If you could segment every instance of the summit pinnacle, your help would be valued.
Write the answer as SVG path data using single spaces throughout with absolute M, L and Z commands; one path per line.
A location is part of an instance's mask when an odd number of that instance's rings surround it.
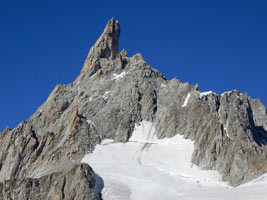
M 119 23 L 112 18 L 112 19 L 108 21 L 104 30 L 104 31 L 98 39 L 95 44 L 90 50 L 86 59 L 83 67 L 81 72 L 81 76 L 85 73 L 89 72 L 90 73 L 95 73 L 95 72 L 99 67 L 99 59 L 102 58 L 106 58 L 112 60 L 114 60 L 119 52 L 118 48 L 119 46 L 120 27 Z

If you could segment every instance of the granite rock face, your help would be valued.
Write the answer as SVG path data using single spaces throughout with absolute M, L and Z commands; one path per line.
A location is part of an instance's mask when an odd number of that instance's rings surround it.
M 192 162 L 203 169 L 211 169 L 218 170 L 222 175 L 222 179 L 229 182 L 233 187 L 249 181 L 260 175 L 264 174 L 267 170 L 266 121 L 266 110 L 260 100 L 253 100 L 245 94 L 238 91 L 233 91 L 219 95 L 212 93 L 206 94 L 200 93 L 195 87 L 181 83 L 177 80 L 173 80 L 168 83 L 163 91 L 159 95 L 158 108 L 155 121 L 158 137 L 170 137 L 177 133 L 183 134 L 185 138 L 188 138 L 194 141 L 195 149 L 192 158 Z M 190 97 L 186 106 L 182 105 L 188 94 Z
M 92 171 L 88 165 L 83 164 L 79 164 L 70 169 L 66 170 L 59 173 L 54 173 L 44 176 L 43 176 L 38 179 L 27 178 L 25 179 L 17 179 L 8 180 L 0 184 L 0 191 L 1 195 L 0 198 L 1 200 L 8 199 L 18 199 L 22 200 L 33 199 L 42 199 L 46 200 L 55 199 L 77 199 L 81 200 L 90 199 L 97 199 L 93 191 L 93 184 L 95 183 L 94 179 L 94 175 Z
M 0 193 L 2 193 L 2 199 L 45 199 L 50 195 L 51 199 L 95 199 L 98 194 L 94 194 L 93 190 L 94 184 L 93 171 L 90 167 L 79 164 L 85 154 L 94 150 L 95 145 L 99 143 L 104 139 L 112 139 L 117 142 L 127 142 L 132 133 L 135 124 L 144 120 L 154 122 L 158 138 L 170 137 L 179 134 L 194 141 L 196 146 L 191 161 L 203 169 L 216 169 L 222 174 L 224 180 L 235 186 L 246 182 L 267 172 L 267 116 L 265 106 L 258 100 L 254 100 L 239 91 L 232 91 L 221 95 L 212 93 L 200 93 L 197 86 L 191 86 L 186 83 L 181 83 L 178 79 L 166 80 L 162 74 L 148 65 L 140 53 L 128 58 L 126 50 L 119 52 L 118 43 L 120 32 L 120 25 L 112 18 L 107 24 L 102 34 L 90 51 L 79 76 L 73 83 L 66 85 L 57 85 L 44 104 L 26 121 L 22 122 L 12 130 L 8 127 L 0 133 Z M 27 191 L 29 196 L 23 195 Z

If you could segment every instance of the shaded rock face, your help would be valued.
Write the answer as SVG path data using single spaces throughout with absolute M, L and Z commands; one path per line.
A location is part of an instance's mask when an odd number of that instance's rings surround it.
M 186 83 L 181 83 L 178 79 L 166 80 L 162 74 L 148 65 L 139 53 L 129 58 L 125 50 L 119 52 L 118 43 L 120 32 L 120 25 L 112 18 L 107 24 L 101 36 L 90 50 L 80 74 L 73 83 L 66 85 L 57 85 L 46 101 L 28 120 L 21 123 L 14 129 L 7 128 L 0 133 L 0 191 L 3 199 L 47 199 L 94 199 L 99 195 L 93 193 L 94 182 L 92 169 L 83 165 L 77 165 L 85 154 L 93 151 L 96 145 L 104 139 L 112 139 L 117 142 L 127 142 L 133 131 L 135 124 L 144 120 L 154 122 L 158 138 L 171 137 L 177 134 L 181 134 L 195 142 L 195 148 L 191 161 L 203 169 L 216 169 L 222 174 L 223 180 L 227 181 L 234 186 L 244 183 L 262 174 L 267 172 L 267 116 L 265 106 L 258 100 L 253 100 L 245 94 L 235 91 L 219 95 L 213 93 L 205 94 L 199 92 L 197 86 L 191 86 Z M 62 192 L 62 183 L 66 189 Z M 25 191 L 29 191 L 25 196 Z
M 53 173 L 42 177 L 38 179 L 33 179 L 29 178 L 23 179 L 14 179 L 6 181 L 0 184 L 0 192 L 1 194 L 0 199 L 18 199 L 22 200 L 33 199 L 41 199 L 45 200 L 56 199 L 77 199 L 81 200 L 90 199 L 96 199 L 95 195 L 93 191 L 94 179 L 94 175 L 92 171 L 88 165 L 83 164 L 79 164 L 70 169 L 66 170 L 59 173 Z

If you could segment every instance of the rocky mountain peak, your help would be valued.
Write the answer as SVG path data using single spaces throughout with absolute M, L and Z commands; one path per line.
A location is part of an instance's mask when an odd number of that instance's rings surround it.
M 112 18 L 113 19 L 109 20 L 104 30 L 104 31 L 94 46 L 94 48 L 96 55 L 94 56 L 99 56 L 100 58 L 104 58 L 115 59 L 118 53 L 118 49 L 119 43 L 118 44 L 120 33 L 120 27 L 119 23 Z
M 77 79 L 79 79 L 85 75 L 83 74 L 89 73 L 89 76 L 90 75 L 94 74 L 97 70 L 101 68 L 100 65 L 100 59 L 116 60 L 115 59 L 119 52 L 118 47 L 119 49 L 119 45 L 120 27 L 119 22 L 113 18 L 112 19 L 108 21 L 105 27 L 103 32 L 96 42 L 95 44 L 90 50 L 86 59 L 80 75 Z
M 136 129 L 141 124 L 151 124 L 149 138 L 155 138 L 162 139 L 175 137 L 179 135 L 194 142 L 190 164 L 205 170 L 217 170 L 223 181 L 227 181 L 230 185 L 235 186 L 245 183 L 267 172 L 267 110 L 259 100 L 254 100 L 239 91 L 232 91 L 219 94 L 212 92 L 198 92 L 198 85 L 194 86 L 181 82 L 176 78 L 167 81 L 162 74 L 148 64 L 140 53 L 127 58 L 127 50 L 118 51 L 118 43 L 120 32 L 120 27 L 117 21 L 110 19 L 107 24 L 104 31 L 89 52 L 80 75 L 75 82 L 67 85 L 57 85 L 44 104 L 40 106 L 32 116 L 12 130 L 8 127 L 0 133 L 0 199 L 51 199 L 49 195 L 63 199 L 96 199 L 100 192 L 93 193 L 95 184 L 101 178 L 88 166 L 80 162 L 87 153 L 93 153 L 98 145 L 105 140 L 111 140 L 115 143 L 127 143 Z M 140 165 L 142 154 L 150 150 L 152 143 L 145 143 L 140 152 L 133 156 Z M 164 163 L 164 155 L 159 162 Z

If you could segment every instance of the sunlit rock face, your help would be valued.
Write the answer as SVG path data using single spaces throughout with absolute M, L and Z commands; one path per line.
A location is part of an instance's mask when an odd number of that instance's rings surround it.
M 187 83 L 182 83 L 176 78 L 167 81 L 162 74 L 150 66 L 139 53 L 128 58 L 126 50 L 119 51 L 119 45 L 120 27 L 118 21 L 111 19 L 107 24 L 101 36 L 90 50 L 80 74 L 74 82 L 67 85 L 57 85 L 46 101 L 27 121 L 23 121 L 15 129 L 6 128 L 0 134 L 0 193 L 0 199 L 18 198 L 12 195 L 15 190 L 22 194 L 26 191 L 26 186 L 30 181 L 36 191 L 42 191 L 44 196 L 50 194 L 50 189 L 57 192 L 57 181 L 64 179 L 64 183 L 72 183 L 73 190 L 88 194 L 89 196 L 75 196 L 63 188 L 57 199 L 88 199 L 101 198 L 94 191 L 95 178 L 92 174 L 94 170 L 89 167 L 80 167 L 80 163 L 86 154 L 94 152 L 96 146 L 106 139 L 110 139 L 114 142 L 120 142 L 127 143 L 133 134 L 136 124 L 146 121 L 152 123 L 154 128 L 154 136 L 159 140 L 181 136 L 185 139 L 190 140 L 194 146 L 190 158 L 191 164 L 203 170 L 215 170 L 220 176 L 222 181 L 226 181 L 232 186 L 237 186 L 252 180 L 267 172 L 267 116 L 265 106 L 258 100 L 253 100 L 245 94 L 238 91 L 232 91 L 222 94 L 216 94 L 212 92 L 198 92 L 198 86 L 192 86 Z M 80 176 L 83 182 L 65 175 L 78 167 L 80 171 Z M 39 184 L 46 179 L 52 181 L 46 184 Z M 31 200 L 37 196 L 29 196 Z M 173 154 L 174 158 L 180 156 Z

